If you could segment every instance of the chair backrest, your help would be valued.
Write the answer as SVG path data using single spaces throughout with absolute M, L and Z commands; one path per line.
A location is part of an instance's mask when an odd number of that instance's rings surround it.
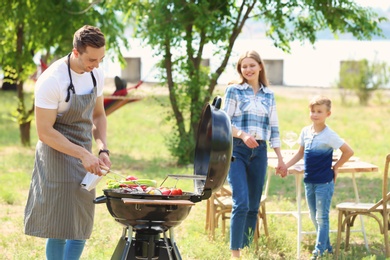
M 382 190 L 382 194 L 383 206 L 385 210 L 387 207 L 387 203 L 389 202 L 390 198 L 390 193 L 388 190 L 388 179 L 389 175 L 388 173 L 389 171 L 390 155 L 389 153 L 386 158 L 385 167 L 384 165 L 383 179 Z
M 388 180 L 389 174 L 388 176 L 390 158 L 390 154 L 388 154 L 386 158 L 386 160 L 383 173 L 382 190 L 382 197 L 378 202 L 373 205 L 372 206 L 369 210 L 370 211 L 376 210 L 378 207 L 382 206 L 382 208 L 385 212 L 387 210 L 387 206 L 390 200 L 390 193 L 388 190 Z

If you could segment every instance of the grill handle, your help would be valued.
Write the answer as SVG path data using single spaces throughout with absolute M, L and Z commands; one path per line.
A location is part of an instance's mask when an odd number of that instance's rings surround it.
M 220 109 L 221 107 L 222 102 L 222 98 L 220 96 L 216 96 L 213 101 L 212 104 L 215 108 Z
M 100 196 L 94 199 L 93 202 L 95 204 L 99 204 L 106 203 L 107 201 L 107 197 L 105 195 L 101 195 L 103 196 Z

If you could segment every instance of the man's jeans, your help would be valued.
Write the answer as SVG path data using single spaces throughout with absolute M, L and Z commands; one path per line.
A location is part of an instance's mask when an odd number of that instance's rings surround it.
M 330 243 L 329 236 L 329 219 L 330 207 L 332 198 L 334 191 L 334 184 L 333 180 L 327 183 L 317 184 L 305 183 L 305 188 L 306 198 L 310 212 L 310 217 L 315 226 L 317 233 L 317 237 L 316 241 L 315 250 L 312 252 L 321 256 L 327 249 L 328 252 L 332 252 L 332 247 Z
M 55 239 L 49 238 L 47 239 L 46 248 L 46 254 L 47 260 L 76 260 L 80 259 L 81 254 L 82 254 L 86 241 L 87 240 L 75 240 Z

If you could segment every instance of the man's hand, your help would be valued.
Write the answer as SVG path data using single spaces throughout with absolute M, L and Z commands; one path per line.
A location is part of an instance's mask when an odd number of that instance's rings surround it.
M 81 158 L 81 161 L 85 169 L 89 172 L 96 175 L 101 176 L 103 175 L 100 165 L 104 162 L 92 154 L 88 152 Z
M 108 168 L 108 169 L 111 168 L 111 162 L 108 154 L 106 153 L 100 153 L 99 158 L 101 162 L 100 165 L 102 165 Z

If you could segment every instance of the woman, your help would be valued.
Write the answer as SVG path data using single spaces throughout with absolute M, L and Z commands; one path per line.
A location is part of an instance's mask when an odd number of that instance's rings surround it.
M 279 131 L 274 93 L 267 87 L 269 84 L 266 75 L 264 63 L 257 52 L 252 50 L 244 53 L 240 56 L 237 65 L 237 71 L 240 75 L 240 79 L 238 83 L 229 85 L 225 94 L 225 99 L 224 108 L 231 120 L 233 136 L 233 155 L 236 159 L 231 164 L 228 176 L 228 181 L 232 189 L 233 208 L 232 210 L 230 230 L 230 246 L 232 257 L 240 257 L 240 250 L 251 243 L 257 223 L 257 216 L 267 170 L 267 141 L 274 150 L 278 158 L 278 170 L 287 170 L 281 155 Z

